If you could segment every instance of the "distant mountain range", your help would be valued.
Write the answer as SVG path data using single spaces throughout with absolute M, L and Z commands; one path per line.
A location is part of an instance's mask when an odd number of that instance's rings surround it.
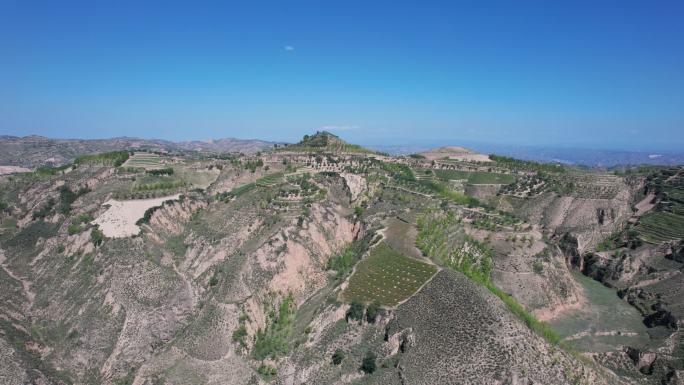
M 480 153 L 504 155 L 521 159 L 542 162 L 550 162 L 582 166 L 608 168 L 620 165 L 679 165 L 684 164 L 684 152 L 658 152 L 636 151 L 605 150 L 569 148 L 520 146 L 493 145 L 474 143 L 466 143 L 467 147 Z M 420 145 L 416 146 L 404 145 L 397 145 L 375 146 L 371 145 L 367 148 L 393 155 L 405 155 L 425 152 L 436 146 Z
M 54 139 L 35 135 L 22 137 L 2 135 L 0 139 L 0 166 L 18 166 L 32 168 L 43 166 L 58 166 L 69 162 L 79 155 L 125 149 L 145 149 L 157 151 L 215 153 L 237 152 L 250 154 L 271 149 L 277 144 L 284 144 L 265 140 L 225 138 L 202 141 L 187 141 L 177 142 L 159 139 L 145 139 L 129 137 L 121 137 L 105 139 Z M 545 147 L 495 145 L 465 142 L 460 143 L 481 154 L 498 154 L 528 160 L 594 167 L 608 168 L 620 165 L 677 165 L 684 164 L 684 152 L 662 152 L 630 151 Z M 287 147 L 293 149 L 304 146 L 311 151 L 321 146 L 339 147 L 349 151 L 362 149 L 348 144 L 327 131 L 306 137 L 301 143 Z M 367 145 L 366 148 L 394 155 L 405 155 L 425 152 L 449 143 L 435 143 L 435 145 Z
M 87 140 L 79 139 L 55 139 L 32 135 L 23 137 L 11 136 L 0 136 L 0 165 L 29 167 L 33 168 L 46 165 L 57 166 L 67 163 L 72 160 L 78 155 L 125 149 L 145 149 L 161 151 L 182 152 L 186 151 L 220 153 L 231 152 L 239 152 L 248 154 L 272 148 L 275 143 L 261 140 L 227 138 L 204 141 L 190 141 L 176 142 L 158 139 L 146 139 L 126 137 Z

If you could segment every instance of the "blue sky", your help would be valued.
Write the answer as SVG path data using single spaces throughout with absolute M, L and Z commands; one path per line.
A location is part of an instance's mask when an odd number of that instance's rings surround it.
M 156 137 L 176 140 L 233 137 L 294 141 L 305 134 L 325 127 L 356 143 L 399 144 L 470 141 L 500 143 L 631 149 L 675 149 L 684 147 L 684 5 L 683 1 L 411 1 L 218 1 L 214 2 L 64 1 L 0 0 L 0 134 L 95 138 L 118 136 Z

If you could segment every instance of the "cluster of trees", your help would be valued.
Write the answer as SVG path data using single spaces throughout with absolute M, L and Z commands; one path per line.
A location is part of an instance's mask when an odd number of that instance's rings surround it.
M 151 175 L 158 175 L 156 176 L 165 175 L 173 175 L 174 173 L 174 169 L 170 167 L 159 169 L 146 170 L 146 174 L 147 173 Z
M 509 169 L 513 170 L 534 171 L 538 171 L 558 173 L 562 173 L 566 171 L 565 167 L 559 164 L 543 163 L 539 163 L 531 161 L 526 161 L 500 155 L 490 154 L 489 159 Z
M 140 191 L 146 191 L 167 189 L 171 189 L 188 186 L 186 181 L 180 180 L 175 181 L 164 181 L 153 183 L 146 184 L 142 184 L 135 186 L 135 190 Z
M 244 168 L 248 170 L 253 173 L 255 172 L 257 168 L 259 168 L 263 167 L 264 163 L 261 159 L 256 159 L 258 160 L 249 160 L 244 163 Z
M 66 215 L 71 211 L 71 204 L 79 197 L 91 191 L 91 190 L 85 187 L 81 188 L 75 192 L 71 190 L 65 184 L 60 189 L 59 208 L 59 212 Z
M 634 228 L 629 228 L 623 232 L 619 232 L 612 235 L 598 244 L 596 249 L 599 251 L 605 251 L 612 250 L 625 247 L 633 250 L 639 247 L 643 244 L 643 241 L 641 240 L 639 231 Z
M 82 155 L 77 157 L 74 161 L 75 164 L 96 164 L 107 165 L 116 167 L 120 166 L 127 161 L 130 155 L 129 151 L 113 151 L 98 154 L 86 155 Z
M 361 321 L 364 319 L 364 315 L 365 313 L 365 318 L 368 323 L 375 323 L 382 310 L 381 306 L 378 302 L 374 302 L 370 304 L 366 307 L 363 302 L 357 299 L 353 299 L 351 303 L 349 310 L 347 311 L 346 318 L 348 322 L 350 320 Z
M 293 296 L 291 294 L 282 301 L 280 305 L 268 314 L 269 320 L 266 329 L 257 331 L 255 342 L 252 352 L 252 356 L 256 359 L 262 360 L 268 357 L 274 358 L 280 355 L 288 354 L 289 348 L 288 340 L 292 332 L 295 312 L 296 309 Z
M 366 353 L 361 363 L 360 369 L 367 374 L 372 374 L 376 369 L 376 364 L 377 356 L 370 350 L 366 352 Z M 336 349 L 332 357 L 332 363 L 339 366 L 346 357 L 346 355 L 344 351 L 340 349 Z
M 381 162 L 380 164 L 381 168 L 389 174 L 395 181 L 414 182 L 417 180 L 413 172 L 409 166 L 402 164 L 397 163 Z
M 50 214 L 56 206 L 58 212 L 67 216 L 71 211 L 71 206 L 77 198 L 91 191 L 89 188 L 81 188 L 74 192 L 68 186 L 64 185 L 59 188 L 59 200 L 57 203 L 53 198 L 49 198 L 43 206 L 37 210 L 33 212 L 32 216 L 34 220 L 44 218 Z
M 44 166 L 38 167 L 35 172 L 35 174 L 40 175 L 48 176 L 60 174 L 61 173 L 68 168 L 71 167 L 71 164 L 67 164 L 60 166 L 56 167 Z
M 51 213 L 55 205 L 55 201 L 53 198 L 49 198 L 44 205 L 43 205 L 32 213 L 32 219 L 34 220 L 39 219 L 43 219 L 44 218 Z

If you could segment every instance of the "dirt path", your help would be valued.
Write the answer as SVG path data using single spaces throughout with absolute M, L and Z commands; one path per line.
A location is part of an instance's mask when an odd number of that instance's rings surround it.
M 0 267 L 13 279 L 17 281 L 21 284 L 23 293 L 27 300 L 26 307 L 27 305 L 27 310 L 32 308 L 34 301 L 35 297 L 35 293 L 31 289 L 31 282 L 27 278 L 23 278 L 16 275 L 6 266 L 5 262 L 6 258 L 4 250 L 0 249 Z
M 655 198 L 655 194 L 653 193 L 649 193 L 646 197 L 635 205 L 635 207 L 637 211 L 634 215 L 634 216 L 639 217 L 643 215 L 655 207 L 655 203 L 651 203 Z

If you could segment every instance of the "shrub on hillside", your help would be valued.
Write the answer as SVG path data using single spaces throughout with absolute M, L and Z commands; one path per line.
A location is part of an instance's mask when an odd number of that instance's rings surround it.
M 362 361 L 361 370 L 367 374 L 369 374 L 373 373 L 376 369 L 376 356 L 373 352 L 369 351 L 368 351 L 364 357 Z
M 340 349 L 336 349 L 332 357 L 332 363 L 335 365 L 339 365 L 343 361 L 345 357 L 345 352 Z
M 351 303 L 351 305 L 346 315 L 347 321 L 350 319 L 359 321 L 363 319 L 364 311 L 364 306 L 362 302 L 357 299 L 353 299 Z

